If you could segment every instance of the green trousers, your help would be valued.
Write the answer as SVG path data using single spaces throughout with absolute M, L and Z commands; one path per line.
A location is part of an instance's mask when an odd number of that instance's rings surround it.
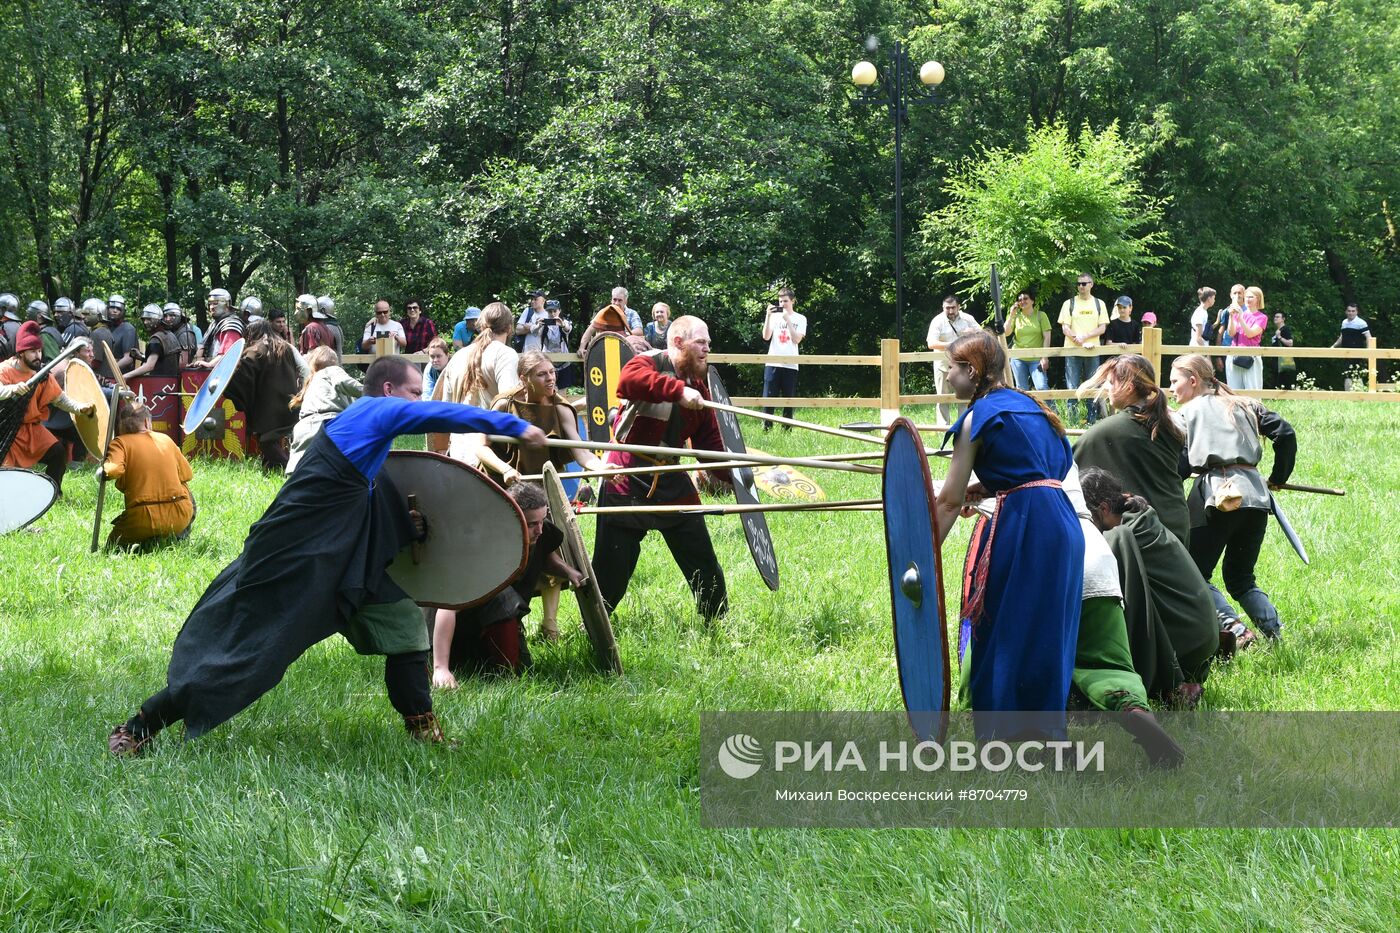
M 1134 668 L 1121 603 L 1112 597 L 1094 597 L 1083 601 L 1072 684 L 1096 707 L 1108 711 L 1118 711 L 1130 705 L 1150 709 L 1143 681 Z

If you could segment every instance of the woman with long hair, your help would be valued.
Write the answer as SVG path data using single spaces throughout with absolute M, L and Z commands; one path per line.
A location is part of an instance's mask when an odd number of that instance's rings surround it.
M 1172 366 L 1170 383 L 1186 433 L 1186 461 L 1196 478 L 1187 500 L 1190 524 L 1189 551 L 1204 580 L 1210 581 L 1223 556 L 1222 575 L 1227 590 L 1268 638 L 1278 639 L 1282 626 L 1276 608 L 1257 584 L 1254 572 L 1272 506 L 1271 488 L 1288 481 L 1295 463 L 1297 442 L 1293 429 L 1283 418 L 1252 399 L 1241 397 L 1219 382 L 1208 359 L 1194 354 L 1177 358 Z M 1223 595 L 1212 585 L 1211 590 L 1223 630 L 1234 633 L 1241 648 L 1255 640 Z M 1274 462 L 1267 481 L 1258 471 L 1264 436 L 1274 443 Z
M 311 350 L 306 358 L 312 374 L 289 404 L 289 408 L 300 411 L 292 434 L 290 454 L 286 469 L 287 474 L 292 474 L 324 425 L 343 411 L 362 394 L 362 385 L 338 365 L 334 348 L 322 344 Z
M 1080 394 L 1106 394 L 1115 414 L 1092 425 L 1074 446 L 1074 458 L 1080 469 L 1097 466 L 1120 478 L 1134 492 L 1144 497 L 1157 513 L 1163 523 L 1184 545 L 1189 539 L 1189 519 L 1178 465 L 1186 436 L 1168 406 L 1166 392 L 1158 386 L 1155 370 L 1146 358 L 1136 353 L 1110 357 L 1080 389 Z
M 441 376 L 442 400 L 489 408 L 498 395 L 514 391 L 519 386 L 518 354 L 510 343 L 514 327 L 514 317 L 508 306 L 501 302 L 492 302 L 483 309 L 479 318 L 477 335 L 469 346 L 451 357 Z M 483 442 L 482 436 L 452 435 L 448 449 L 449 455 L 473 466 L 479 465 L 475 452 Z
M 543 351 L 529 350 L 519 355 L 518 374 L 521 385 L 512 392 L 497 396 L 492 409 L 513 414 L 538 427 L 549 437 L 580 441 L 575 410 L 557 394 L 557 375 L 553 364 Z M 499 476 L 503 485 L 511 486 L 520 481 L 522 475 L 540 473 L 545 462 L 552 461 L 561 472 L 571 460 L 590 472 L 608 469 L 607 463 L 584 449 L 534 448 L 527 449 L 519 445 L 491 445 L 479 434 L 480 441 L 474 452 L 482 467 Z M 560 582 L 556 577 L 542 576 L 539 590 L 544 605 L 539 633 L 550 641 L 558 639 L 557 614 L 560 596 Z
M 227 396 L 237 408 L 246 413 L 249 433 L 257 436 L 263 467 L 268 472 L 285 470 L 289 459 L 288 441 L 297 420 L 290 410 L 290 401 L 299 391 L 304 363 L 290 343 L 281 337 L 267 319 L 259 319 L 247 327 L 244 353 L 228 384 Z
M 1217 654 L 1221 641 L 1213 601 L 1183 542 L 1166 529 L 1147 500 L 1126 490 L 1117 477 L 1105 470 L 1091 466 L 1079 472 L 1080 485 L 1090 519 L 1103 536 L 1114 558 L 1124 604 L 1121 610 L 1134 667 L 1143 682 L 1148 695 L 1180 707 L 1192 707 L 1198 702 L 1211 660 Z
M 1006 357 L 999 341 L 981 330 L 955 339 L 948 347 L 949 382 L 959 399 L 972 402 L 944 437 L 955 443 L 947 477 L 937 497 L 936 520 L 940 543 L 946 539 L 969 497 L 969 478 L 975 469 L 979 484 L 971 489 L 974 498 L 996 495 L 995 518 L 979 520 L 969 549 L 969 583 L 964 609 L 964 646 L 973 654 L 964 674 L 971 705 L 979 713 L 1002 711 L 1045 711 L 1034 729 L 979 716 L 976 729 L 981 738 L 1005 737 L 1027 731 L 1065 735 L 1064 714 L 1075 664 L 1084 564 L 1084 536 L 1062 483 L 1073 463 L 1063 423 L 1046 405 L 1002 383 Z
M 1231 308 L 1227 326 L 1232 345 L 1242 347 L 1259 347 L 1269 319 L 1264 312 L 1265 304 L 1263 292 L 1258 286 L 1249 286 L 1244 293 L 1245 307 L 1237 309 Z M 1263 367 L 1261 358 L 1252 354 L 1238 354 L 1227 357 L 1227 382 L 1231 389 L 1259 390 L 1263 386 Z

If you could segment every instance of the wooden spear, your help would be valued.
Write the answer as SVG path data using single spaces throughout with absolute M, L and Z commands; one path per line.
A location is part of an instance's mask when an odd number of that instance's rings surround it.
M 636 445 L 589 441 L 577 441 L 560 438 L 546 438 L 545 446 L 555 448 L 612 451 L 656 457 L 690 457 L 698 460 L 723 462 L 741 460 L 748 464 L 760 464 L 833 470 L 878 475 L 882 472 L 881 468 L 865 464 L 829 461 L 810 458 L 785 458 L 767 455 L 735 453 L 702 449 Z M 521 444 L 518 438 L 499 435 L 487 435 L 492 443 Z
M 579 514 L 668 514 L 705 515 L 726 515 L 762 512 L 853 511 L 881 511 L 882 499 L 865 499 L 840 502 L 763 503 L 758 504 L 714 505 L 679 504 L 595 507 L 587 507 L 577 510 Z

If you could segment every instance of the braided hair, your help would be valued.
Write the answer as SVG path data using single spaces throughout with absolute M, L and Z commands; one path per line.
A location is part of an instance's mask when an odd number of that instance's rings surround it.
M 1019 389 L 1006 385 L 1003 376 L 1006 366 L 1006 354 L 999 340 L 984 331 L 978 330 L 959 337 L 950 344 L 946 351 L 949 360 L 970 365 L 976 379 L 971 400 L 974 403 L 996 388 L 1007 388 L 1031 398 L 1040 409 L 1058 436 L 1066 437 L 1066 430 L 1062 421 L 1044 402 Z

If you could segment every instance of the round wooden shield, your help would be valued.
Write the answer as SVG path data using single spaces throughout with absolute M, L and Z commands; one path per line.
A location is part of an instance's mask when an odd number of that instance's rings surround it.
M 57 498 L 58 488 L 46 475 L 23 469 L 0 468 L 0 536 L 26 527 L 47 512 Z
M 950 693 L 950 676 L 941 552 L 935 529 L 935 496 L 921 436 L 910 421 L 901 417 L 891 425 L 886 437 L 882 495 L 893 619 L 893 636 L 902 694 L 912 729 L 921 740 L 941 741 L 946 733 Z
M 756 566 L 767 587 L 772 591 L 779 590 L 779 571 L 775 551 L 765 515 L 760 512 L 746 512 L 739 515 L 747 543 Z M 740 454 L 747 453 L 737 416 L 731 412 L 716 410 L 715 414 L 726 450 L 731 453 Z M 742 505 L 756 505 L 759 501 L 752 468 L 740 467 L 731 470 L 735 500 Z M 708 372 L 710 393 L 713 401 L 726 405 L 731 403 L 717 370 L 711 366 Z
M 424 451 L 391 451 L 382 470 L 406 500 L 411 496 L 429 524 L 427 541 L 400 552 L 388 570 L 391 578 L 419 605 L 450 609 L 465 609 L 489 599 L 520 575 L 528 557 L 524 516 L 504 490 L 474 468 L 442 455 Z
M 99 459 L 103 459 L 106 454 L 105 446 L 108 436 L 108 427 L 111 414 L 109 404 L 93 371 L 82 360 L 74 360 L 69 363 L 65 376 L 64 392 L 77 402 L 94 404 L 93 414 L 72 416 L 73 423 L 88 452 Z
M 826 501 L 826 496 L 820 485 L 800 471 L 789 466 L 764 465 L 754 467 L 755 484 L 760 491 L 780 501 L 801 502 Z M 753 448 L 749 448 L 750 453 L 765 455 L 763 451 Z
M 593 647 L 596 660 L 600 667 L 619 675 L 623 670 L 610 621 L 585 544 L 567 495 L 553 463 L 545 462 L 543 469 L 543 485 L 548 499 L 551 522 L 564 534 L 563 557 L 568 563 L 583 574 L 587 581 L 583 587 L 575 591 L 585 629 Z
M 593 342 L 589 349 L 584 368 L 584 382 L 586 402 L 585 417 L 588 429 L 588 439 L 597 442 L 608 442 L 612 440 L 609 412 L 618 406 L 617 386 L 621 370 L 634 355 L 633 350 L 622 336 L 605 332 Z
M 181 427 L 185 434 L 193 434 L 215 408 L 227 387 L 231 377 L 241 358 L 246 342 L 240 338 L 222 356 L 191 400 Z

